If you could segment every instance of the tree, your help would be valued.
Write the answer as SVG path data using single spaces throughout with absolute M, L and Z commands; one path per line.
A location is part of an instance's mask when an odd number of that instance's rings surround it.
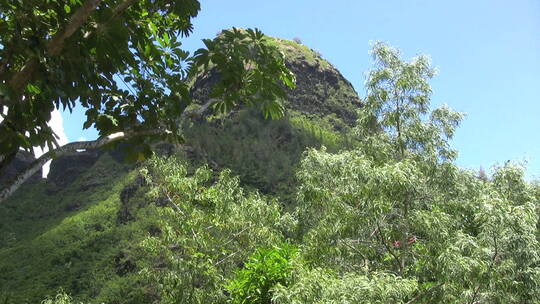
M 397 219 L 393 234 L 395 239 L 391 243 L 394 248 L 388 247 L 388 252 L 395 258 L 400 274 L 406 269 L 409 257 L 409 249 L 415 236 L 411 230 L 410 214 L 415 208 L 420 198 L 418 194 L 423 191 L 422 186 L 427 186 L 430 182 L 429 175 L 431 171 L 440 161 L 445 162 L 454 160 L 456 153 L 449 146 L 449 140 L 453 137 L 455 130 L 464 115 L 451 110 L 446 106 L 430 111 L 430 105 L 432 90 L 428 82 L 436 72 L 427 56 L 418 56 L 407 62 L 401 59 L 399 51 L 381 42 L 373 44 L 372 53 L 375 67 L 368 73 L 366 84 L 367 90 L 366 107 L 360 118 L 359 128 L 366 130 L 373 124 L 382 131 L 372 136 L 367 136 L 367 141 L 380 141 L 388 153 L 385 160 L 386 164 L 382 170 L 388 170 L 387 180 L 396 190 L 391 196 L 395 206 L 390 208 Z M 382 226 L 377 228 L 381 241 L 387 242 Z M 374 172 L 375 176 L 381 173 Z
M 189 81 L 210 67 L 221 75 L 202 111 L 210 106 L 222 111 L 228 110 L 238 103 L 259 104 L 267 116 L 278 117 L 284 113 L 278 102 L 285 94 L 280 83 L 290 87 L 294 87 L 294 77 L 286 67 L 280 52 L 266 42 L 267 38 L 258 30 L 226 30 L 213 41 L 205 40 L 205 48 L 191 54 L 181 48 L 181 38 L 189 35 L 193 30 L 192 20 L 200 9 L 200 1 L 146 0 L 78 0 L 62 1 L 19 0 L 0 2 L 0 118 L 0 173 L 14 158 L 19 149 L 30 151 L 34 147 L 48 147 L 49 151 L 37 160 L 10 185 L 0 193 L 0 203 L 48 160 L 69 151 L 99 147 L 123 140 L 136 160 L 151 153 L 148 143 L 149 139 L 182 141 L 178 123 L 191 101 Z M 60 148 L 57 143 L 55 134 L 47 124 L 55 107 L 72 110 L 76 106 L 85 107 L 87 119 L 83 128 L 95 127 L 100 134 L 96 141 L 70 143 Z
M 536 281 L 540 272 L 540 244 L 537 239 L 538 216 L 533 188 L 524 181 L 522 168 L 509 164 L 495 170 L 492 180 L 480 181 L 475 172 L 460 169 L 452 163 L 456 153 L 449 148 L 449 141 L 462 115 L 444 107 L 430 111 L 429 106 L 431 91 L 428 81 L 434 72 L 425 56 L 419 56 L 406 63 L 401 59 L 398 51 L 382 43 L 375 43 L 373 51 L 376 66 L 368 75 L 366 106 L 360 110 L 358 132 L 362 143 L 358 149 L 335 154 L 310 149 L 301 164 L 299 172 L 298 214 L 303 247 L 303 258 L 309 261 L 312 268 L 330 269 L 330 274 L 309 272 L 288 290 L 281 289 L 278 296 L 301 299 L 310 298 L 315 302 L 340 293 L 351 277 L 363 278 L 365 290 L 377 290 L 378 294 L 395 295 L 391 303 L 522 303 L 540 301 L 540 293 Z M 334 283 L 335 289 L 310 294 L 323 279 Z M 386 276 L 401 279 L 377 288 L 377 280 Z M 342 295 L 352 298 L 355 292 Z M 338 278 L 333 273 L 346 274 Z M 411 282 L 417 284 L 411 290 Z
M 249 267 L 246 261 L 259 248 L 269 248 L 282 243 L 281 227 L 288 222 L 280 215 L 280 207 L 276 200 L 269 200 L 255 192 L 244 190 L 240 185 L 239 179 L 231 176 L 230 170 L 224 170 L 216 177 L 208 167 L 198 168 L 194 174 L 188 174 L 188 169 L 184 163 L 172 157 L 166 159 L 155 157 L 148 161 L 141 172 L 150 189 L 147 199 L 154 202 L 163 201 L 167 206 L 157 207 L 153 204 L 146 216 L 155 216 L 154 224 L 160 232 L 145 238 L 141 244 L 142 258 L 137 263 L 142 266 L 141 274 L 149 284 L 149 290 L 154 290 L 159 297 L 159 303 L 226 303 L 228 294 L 224 292 L 225 284 L 232 294 L 242 293 L 243 286 L 249 289 L 253 296 L 267 297 L 264 289 L 273 283 L 284 282 L 284 276 L 280 271 L 286 270 L 287 265 L 279 265 L 277 269 L 271 268 L 285 256 L 292 255 L 292 248 L 281 251 L 279 256 L 275 256 L 276 252 L 268 251 L 262 252 L 263 258 L 276 258 L 269 263 L 257 264 L 253 258 L 250 269 L 238 274 L 240 278 L 232 284 L 226 284 L 228 280 L 234 278 L 236 270 L 243 264 Z M 264 270 L 272 270 L 274 276 L 252 277 Z M 258 282 L 245 282 L 248 286 L 241 284 L 242 279 L 253 279 Z
M 453 160 L 457 154 L 449 148 L 448 141 L 454 134 L 456 128 L 463 117 L 461 113 L 455 112 L 444 106 L 431 112 L 431 116 L 427 117 L 432 91 L 428 81 L 436 74 L 436 70 L 432 67 L 429 57 L 423 55 L 413 58 L 409 63 L 401 60 L 399 51 L 381 42 L 373 44 L 372 54 L 374 61 L 374 68 L 369 72 L 366 87 L 368 94 L 365 103 L 365 111 L 361 112 L 359 131 L 365 132 L 374 128 L 373 124 L 388 135 L 387 141 L 391 143 L 397 159 L 403 159 L 412 153 L 433 156 L 437 159 Z

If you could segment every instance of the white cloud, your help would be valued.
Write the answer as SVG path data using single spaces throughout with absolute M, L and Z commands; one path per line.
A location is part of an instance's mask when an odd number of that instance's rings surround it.
M 7 109 L 9 108 L 5 107 L 1 107 L 0 110 L 1 111 L 3 115 L 6 115 L 7 113 Z M 2 122 L 4 118 L 0 115 L 0 123 Z
M 58 137 L 57 141 L 60 146 L 62 146 L 68 143 L 68 139 L 65 133 L 62 116 L 60 112 L 56 108 L 51 114 L 51 119 L 48 124 L 53 130 Z M 36 157 L 38 157 L 48 151 L 48 148 L 41 149 L 40 147 L 35 147 L 33 150 Z M 45 178 L 48 174 L 50 169 L 50 165 L 51 161 L 48 161 L 43 167 L 43 172 L 42 176 Z M 2 110 L 3 114 L 7 114 L 7 107 L 3 107 Z M 3 120 L 2 116 L 0 116 L 0 122 L 4 121 Z
M 60 146 L 62 146 L 68 143 L 68 139 L 65 133 L 62 115 L 59 110 L 55 109 L 51 115 L 51 120 L 47 123 L 52 129 L 58 137 L 57 141 Z M 34 148 L 34 152 L 37 158 L 43 154 L 48 151 L 48 148 L 40 149 L 42 148 L 38 147 Z M 51 161 L 48 161 L 43 167 L 42 176 L 45 178 L 48 174 L 50 169 L 50 165 Z

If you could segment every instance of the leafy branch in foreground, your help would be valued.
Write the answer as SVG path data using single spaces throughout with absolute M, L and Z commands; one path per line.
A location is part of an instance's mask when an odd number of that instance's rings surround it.
M 293 258 L 297 255 L 297 250 L 291 244 L 284 244 L 270 248 L 260 248 L 252 255 L 242 269 L 236 273 L 236 278 L 229 283 L 226 287 L 231 294 L 232 299 L 231 303 L 236 303 L 271 304 L 275 287 L 279 286 L 286 286 L 291 282 L 292 262 Z
M 148 130 L 160 130 L 161 134 L 152 139 L 182 141 L 179 121 L 192 99 L 190 93 L 190 80 L 209 68 L 215 69 L 220 77 L 211 94 L 212 106 L 224 112 L 237 104 L 260 105 L 266 115 L 276 119 L 284 114 L 278 100 L 286 95 L 281 86 L 294 87 L 294 76 L 285 66 L 282 55 L 276 48 L 267 43 L 267 38 L 258 30 L 227 30 L 213 41 L 205 40 L 206 47 L 191 55 L 181 48 L 180 38 L 188 35 L 194 30 L 190 20 L 197 15 L 200 5 L 198 0 L 179 1 L 109 1 L 93 0 L 64 2 L 27 0 L 0 3 L 0 14 L 5 22 L 0 29 L 0 162 L 0 172 L 10 164 L 19 149 L 31 151 L 33 147 L 48 147 L 50 152 L 58 148 L 56 136 L 48 124 L 52 110 L 62 108 L 71 110 L 76 106 L 86 108 L 86 121 L 83 128 L 96 127 L 101 141 L 118 132 L 123 132 L 125 137 Z M 148 140 L 130 141 L 126 143 L 146 147 L 138 150 L 149 151 L 149 142 L 152 138 Z

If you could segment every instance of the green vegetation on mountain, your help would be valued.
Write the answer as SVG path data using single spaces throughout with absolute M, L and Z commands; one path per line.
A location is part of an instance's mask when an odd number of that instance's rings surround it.
M 429 82 L 435 73 L 428 58 L 422 55 L 405 62 L 398 51 L 380 42 L 373 45 L 374 64 L 366 80 L 367 97 L 361 102 L 351 85 L 321 56 L 296 42 L 275 39 L 271 41 L 285 54 L 285 64 L 296 74 L 297 90 L 288 91 L 283 104 L 287 110 L 281 120 L 266 120 L 257 107 L 232 107 L 231 112 L 192 116 L 181 125 L 187 144 L 181 149 L 165 143 L 156 148 L 157 155 L 136 165 L 122 164 L 118 151 L 84 152 L 72 155 L 75 168 L 78 160 L 85 170 L 72 170 L 62 158 L 54 160 L 49 180 L 28 182 L 0 208 L 0 301 L 7 303 L 38 303 L 55 304 L 80 303 L 510 303 L 535 303 L 540 301 L 539 183 L 525 181 L 523 167 L 510 163 L 495 168 L 490 176 L 459 168 L 454 162 L 457 154 L 449 144 L 463 116 L 445 106 L 433 110 L 430 105 L 432 92 Z M 218 77 L 211 69 L 193 83 L 193 95 L 200 103 L 191 107 L 199 110 L 211 97 L 209 89 Z
M 2 225 L 2 245 L 0 251 L 0 297 L 10 303 L 35 303 L 48 296 L 53 297 L 60 288 L 71 295 L 78 301 L 101 303 L 146 303 L 160 298 L 155 291 L 147 288 L 140 273 L 145 262 L 140 256 L 147 257 L 140 244 L 146 235 L 155 230 L 162 219 L 160 203 L 157 208 L 146 195 L 149 186 L 143 184 L 137 168 L 118 162 L 123 158 L 117 153 L 85 153 L 69 154 L 54 161 L 48 179 L 27 184 L 1 207 Z M 190 148 L 187 152 L 178 152 L 191 174 L 200 166 L 208 163 L 215 174 L 229 167 L 250 192 L 257 191 L 276 197 L 282 197 L 282 202 L 290 203 L 294 198 L 295 172 L 303 153 L 307 147 L 319 148 L 325 146 L 334 151 L 352 147 L 352 141 L 344 131 L 351 130 L 346 120 L 335 114 L 327 115 L 317 112 L 316 107 L 289 109 L 282 120 L 267 120 L 256 107 L 236 110 L 228 114 L 221 114 L 190 120 L 185 124 L 185 136 Z M 306 80 L 300 79 L 297 84 L 303 95 L 291 90 L 285 106 L 315 99 L 311 94 L 325 82 L 322 71 L 314 69 Z M 318 98 L 340 100 L 341 95 L 355 94 L 351 86 L 336 70 L 331 70 L 344 86 L 332 90 L 315 93 Z M 359 98 L 354 95 L 354 99 L 341 101 L 351 117 L 359 104 Z M 303 59 L 286 56 L 286 64 L 304 67 Z M 251 252 L 247 251 L 235 261 L 246 259 Z
M 77 0 L 63 1 L 19 0 L 0 3 L 0 174 L 13 163 L 19 150 L 30 152 L 36 147 L 47 147 L 48 151 L 0 189 L 0 204 L 51 159 L 79 149 L 94 149 L 121 142 L 131 159 L 140 160 L 150 156 L 154 141 L 183 142 L 178 122 L 184 118 L 186 109 L 193 101 L 190 84 L 193 77 L 210 66 L 221 75 L 210 89 L 212 106 L 223 113 L 240 104 L 258 105 L 267 117 L 278 118 L 284 114 L 280 100 L 285 97 L 284 88 L 294 88 L 294 76 L 285 65 L 283 56 L 259 29 L 225 30 L 213 40 L 204 40 L 204 47 L 191 53 L 183 49 L 181 39 L 191 34 L 193 30 L 192 20 L 200 11 L 200 1 L 146 0 L 142 1 L 124 0 Z M 100 133 L 97 140 L 69 143 L 59 147 L 57 137 L 49 124 L 52 112 L 60 108 L 72 110 L 76 107 L 85 109 L 86 122 L 80 122 L 83 128 L 93 127 Z

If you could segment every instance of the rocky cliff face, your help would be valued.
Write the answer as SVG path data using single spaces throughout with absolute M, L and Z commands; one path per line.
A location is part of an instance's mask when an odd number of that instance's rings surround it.
M 333 115 L 348 125 L 354 125 L 356 118 L 356 111 L 361 105 L 361 100 L 350 82 L 333 66 L 329 62 L 322 58 L 320 54 L 304 45 L 292 41 L 270 37 L 272 43 L 284 53 L 287 67 L 296 75 L 296 88 L 287 90 L 288 98 L 285 102 L 286 109 L 311 116 L 322 117 Z M 207 77 L 196 79 L 194 86 L 193 95 L 195 99 L 203 102 L 207 100 L 213 84 L 219 76 L 215 73 L 209 73 Z
M 355 124 L 356 116 L 356 111 L 361 105 L 361 101 L 357 93 L 350 82 L 333 66 L 327 61 L 321 57 L 320 53 L 296 42 L 275 38 L 276 43 L 284 53 L 287 65 L 292 72 L 296 75 L 297 87 L 293 90 L 289 90 L 288 95 L 288 107 L 301 112 L 322 117 L 334 114 L 349 125 Z
M 73 152 L 53 160 L 51 164 L 49 173 L 47 177 L 48 190 L 50 194 L 52 194 L 68 186 L 80 176 L 94 165 L 103 152 L 98 150 L 88 150 L 90 151 Z
M 231 168 L 234 174 L 239 175 L 243 183 L 256 188 L 263 193 L 286 193 L 294 181 L 294 171 L 306 148 L 325 146 L 330 150 L 347 148 L 348 144 L 346 136 L 347 130 L 355 123 L 357 110 L 361 107 L 361 101 L 350 82 L 345 79 L 342 74 L 317 52 L 301 44 L 283 39 L 269 38 L 271 42 L 283 52 L 288 67 L 296 76 L 296 88 L 287 91 L 288 99 L 282 101 L 287 111 L 285 118 L 281 120 L 266 120 L 254 109 L 240 106 L 225 118 L 219 118 L 210 120 L 198 119 L 186 129 L 186 142 L 196 150 L 195 157 L 203 163 L 208 163 L 217 168 Z M 192 95 L 199 103 L 205 103 L 208 99 L 213 85 L 218 79 L 219 75 L 211 71 L 195 81 Z
M 32 153 L 20 150 L 16 155 L 15 158 L 5 170 L 1 176 L 0 174 L 0 187 L 10 181 L 14 179 L 18 173 L 26 169 L 36 159 Z M 30 178 L 27 182 L 29 183 L 33 183 L 40 180 L 42 177 L 42 170 L 40 170 Z

